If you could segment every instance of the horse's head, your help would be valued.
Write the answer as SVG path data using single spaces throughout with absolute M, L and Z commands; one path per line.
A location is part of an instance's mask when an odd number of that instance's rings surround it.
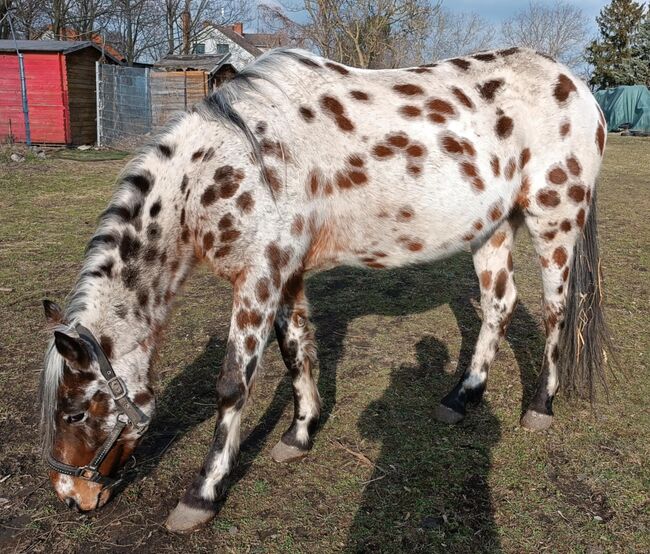
M 130 352 L 115 359 L 111 340 L 104 336 L 98 341 L 90 331 L 81 325 L 69 325 L 64 319 L 61 309 L 47 299 L 44 303 L 46 317 L 54 330 L 54 336 L 47 351 L 42 379 L 42 420 L 45 453 L 50 469 L 50 478 L 58 496 L 67 506 L 84 512 L 101 507 L 108 501 L 117 479 L 113 478 L 131 456 L 148 424 L 153 408 L 153 396 L 146 378 L 148 368 L 135 368 L 142 363 L 148 364 L 148 358 Z M 128 379 L 118 377 L 115 372 L 119 375 L 130 375 Z

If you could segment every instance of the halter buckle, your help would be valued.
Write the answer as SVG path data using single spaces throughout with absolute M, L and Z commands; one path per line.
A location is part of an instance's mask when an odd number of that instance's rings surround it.
M 125 384 L 123 380 L 118 375 L 106 381 L 113 400 L 119 400 L 127 396 L 127 389 Z
M 85 467 L 80 468 L 79 474 L 78 476 L 84 479 L 92 482 L 96 481 L 98 475 L 98 471 L 94 468 L 87 466 L 83 466 Z

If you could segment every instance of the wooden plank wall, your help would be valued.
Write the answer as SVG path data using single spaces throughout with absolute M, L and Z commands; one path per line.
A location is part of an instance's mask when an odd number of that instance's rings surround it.
M 153 129 L 162 127 L 175 112 L 187 110 L 205 98 L 208 93 L 208 75 L 202 71 L 179 71 L 177 72 L 151 72 L 152 123 Z
M 69 118 L 70 122 L 72 144 L 78 145 L 83 144 L 94 144 L 96 140 L 96 89 L 95 62 L 100 58 L 100 52 L 90 47 L 80 51 L 66 55 L 68 90 Z

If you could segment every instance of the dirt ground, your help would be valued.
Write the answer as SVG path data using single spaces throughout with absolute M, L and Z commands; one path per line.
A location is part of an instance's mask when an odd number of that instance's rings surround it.
M 599 192 L 599 219 L 609 318 L 621 366 L 608 396 L 593 412 L 587 403 L 557 398 L 555 423 L 550 431 L 532 435 L 519 427 L 518 420 L 532 393 L 544 346 L 540 312 L 540 279 L 528 236 L 519 236 L 514 263 L 521 299 L 505 342 L 494 364 L 485 401 L 455 428 L 434 422 L 433 410 L 467 363 L 480 325 L 477 311 L 479 291 L 468 253 L 436 264 L 393 271 L 338 269 L 311 278 L 308 284 L 319 345 L 319 388 L 324 401 L 324 416 L 311 454 L 298 464 L 277 465 L 268 453 L 290 422 L 292 407 L 290 385 L 275 341 L 268 344 L 263 373 L 244 418 L 242 454 L 218 517 L 206 528 L 188 536 L 171 536 L 161 525 L 203 459 L 211 439 L 215 398 L 213 384 L 223 356 L 229 318 L 230 288 L 201 269 L 191 278 L 176 308 L 157 365 L 158 413 L 119 495 L 97 514 L 81 515 L 68 510 L 51 491 L 39 450 L 37 389 L 46 337 L 40 300 L 45 296 L 62 302 L 72 285 L 97 216 L 109 200 L 114 179 L 125 162 L 87 159 L 30 159 L 20 164 L 0 161 L 0 528 L 0 551 L 5 552 L 276 552 L 585 552 L 650 552 L 650 412 L 650 323 L 650 140 L 610 136 Z

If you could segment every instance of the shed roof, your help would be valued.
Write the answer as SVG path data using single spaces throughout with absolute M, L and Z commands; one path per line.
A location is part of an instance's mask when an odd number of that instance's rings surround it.
M 20 40 L 16 41 L 10 40 L 0 40 L 0 52 L 15 52 L 17 47 L 20 52 L 45 52 L 62 53 L 65 55 L 87 48 L 93 48 L 102 53 L 116 63 L 122 63 L 107 52 L 102 50 L 99 46 L 91 41 L 66 41 L 44 40 Z
M 155 62 L 154 67 L 168 71 L 185 70 L 200 70 L 205 71 L 210 75 L 214 73 L 230 58 L 231 53 L 215 55 L 201 55 L 197 54 L 187 55 L 169 55 Z

